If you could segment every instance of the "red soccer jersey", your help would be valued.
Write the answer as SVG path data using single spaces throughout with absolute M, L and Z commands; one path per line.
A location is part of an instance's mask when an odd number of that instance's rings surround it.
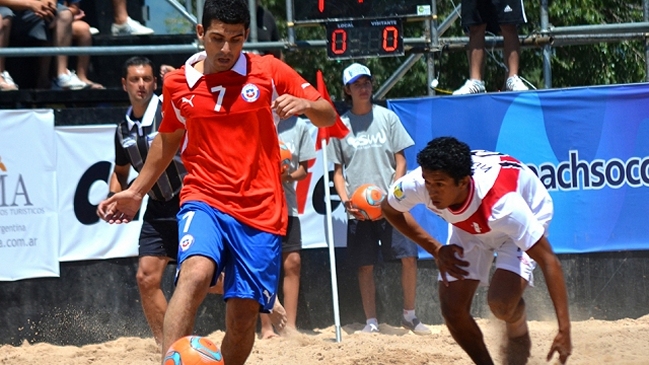
M 231 70 L 205 75 L 194 69 L 193 65 L 207 57 L 204 51 L 188 59 L 183 67 L 165 75 L 163 87 L 163 119 L 158 132 L 167 133 L 182 129 L 186 130 L 185 138 L 181 148 L 181 157 L 188 172 L 181 193 L 181 203 L 194 200 L 204 202 L 252 227 L 275 234 L 285 234 L 287 223 L 287 209 L 280 179 L 280 159 L 278 139 L 276 128 L 277 116 L 271 111 L 271 104 L 279 95 L 288 94 L 314 101 L 320 97 L 319 93 L 294 70 L 272 56 L 262 56 L 242 53 Z

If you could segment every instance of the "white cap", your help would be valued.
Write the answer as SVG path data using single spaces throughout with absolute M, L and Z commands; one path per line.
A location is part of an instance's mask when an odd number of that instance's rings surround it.
M 354 63 L 346 68 L 343 72 L 343 84 L 346 85 L 350 84 L 356 81 L 359 77 L 364 76 L 372 77 L 369 69 L 365 66 L 358 63 Z

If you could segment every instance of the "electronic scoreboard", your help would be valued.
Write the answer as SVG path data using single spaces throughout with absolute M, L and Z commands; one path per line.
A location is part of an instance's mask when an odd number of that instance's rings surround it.
M 331 59 L 344 59 L 370 57 L 400 56 L 404 54 L 403 33 L 403 27 L 402 23 L 404 18 L 422 18 L 431 15 L 431 5 L 429 0 L 294 0 L 294 19 L 296 25 L 319 23 L 324 24 L 326 30 L 327 56 Z

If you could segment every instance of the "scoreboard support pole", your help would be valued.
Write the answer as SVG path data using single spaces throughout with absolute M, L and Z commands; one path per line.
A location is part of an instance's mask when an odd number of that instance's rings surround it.
M 402 64 L 381 86 L 375 93 L 373 97 L 378 100 L 382 100 L 385 96 L 407 71 L 419 61 L 424 54 L 411 54 Z M 439 37 L 449 29 L 455 20 L 459 18 L 461 7 L 459 4 L 453 11 L 440 25 L 435 27 L 436 31 L 437 43 L 439 49 Z M 432 52 L 428 52 L 431 64 L 433 61 Z M 434 73 L 434 69 L 428 73 Z M 432 80 L 429 80 L 429 87 Z M 408 44 L 407 39 L 404 43 Z M 438 50 L 434 49 L 432 50 L 436 51 Z

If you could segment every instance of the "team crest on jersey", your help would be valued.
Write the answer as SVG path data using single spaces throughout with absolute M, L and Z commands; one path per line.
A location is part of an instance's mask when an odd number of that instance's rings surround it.
M 179 243 L 179 247 L 181 251 L 185 251 L 194 243 L 194 239 L 193 235 L 189 234 L 186 234 L 181 238 Z
M 402 188 L 402 182 L 397 183 L 399 184 L 394 185 L 393 190 L 393 194 L 398 201 L 400 201 L 404 199 L 405 197 L 405 195 Z
M 259 89 L 256 85 L 252 84 L 246 84 L 242 89 L 241 94 L 242 98 L 246 101 L 250 103 L 254 102 L 259 99 L 260 94 L 260 90 Z

